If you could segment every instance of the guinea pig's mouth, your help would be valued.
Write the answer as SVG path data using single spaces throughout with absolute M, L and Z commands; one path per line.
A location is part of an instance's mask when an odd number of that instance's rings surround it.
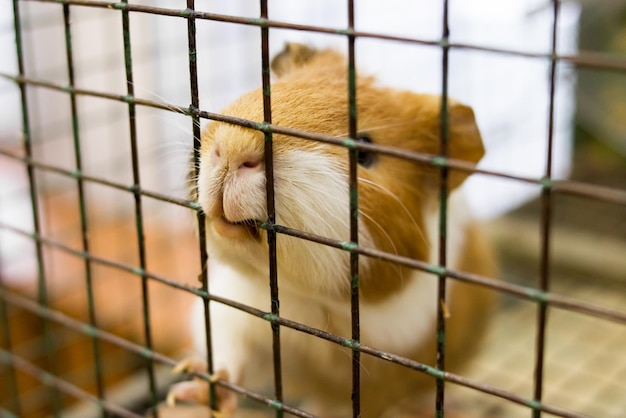
M 250 219 L 234 222 L 230 221 L 223 216 L 215 219 L 214 224 L 215 229 L 218 234 L 227 238 L 236 239 L 242 239 L 249 238 L 260 239 L 261 233 L 258 220 Z

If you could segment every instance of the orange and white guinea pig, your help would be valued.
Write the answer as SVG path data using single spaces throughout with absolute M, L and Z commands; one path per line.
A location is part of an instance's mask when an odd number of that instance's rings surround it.
M 270 312 L 267 233 L 255 225 L 267 219 L 263 132 L 213 121 L 202 134 L 197 186 L 192 193 L 206 215 L 209 286 L 212 293 Z M 358 169 L 359 245 L 437 264 L 438 249 L 439 170 L 426 165 L 379 154 L 360 152 Z M 436 341 L 437 276 L 377 259 L 359 257 L 361 342 L 433 366 L 435 361 Z M 274 133 L 273 140 L 276 223 L 343 241 L 349 241 L 348 151 L 341 147 Z M 349 252 L 289 236 L 277 234 L 277 252 L 280 316 L 348 338 L 351 333 Z M 271 87 L 273 124 L 346 138 L 348 117 L 346 58 L 335 50 L 317 50 L 298 44 L 291 44 L 271 62 L 277 78 Z M 282 374 L 285 399 L 321 417 L 351 417 L 351 349 L 283 327 L 281 331 Z M 440 97 L 381 87 L 373 77 L 357 77 L 358 133 L 362 140 L 434 155 L 440 153 L 439 128 Z M 213 354 L 216 376 L 245 387 L 272 393 L 273 375 L 271 327 L 267 321 L 218 303 L 210 303 Z M 431 376 L 365 354 L 361 356 L 361 417 L 389 416 L 396 407 L 411 408 L 432 392 L 435 384 Z M 481 287 L 448 280 L 446 370 L 455 371 L 472 357 L 491 311 L 492 294 Z M 447 243 L 448 267 L 493 277 L 495 264 L 478 226 L 472 219 L 458 189 L 468 174 L 451 170 Z M 451 100 L 449 108 L 449 156 L 477 164 L 485 152 L 471 108 Z M 263 98 L 261 89 L 242 95 L 222 113 L 256 121 L 263 121 Z M 167 400 L 189 400 L 208 403 L 207 382 L 198 379 L 173 385 Z M 200 300 L 191 325 L 199 355 L 205 351 L 204 316 Z M 237 407 L 236 395 L 218 386 L 216 402 L 221 413 L 233 415 Z M 199 361 L 182 361 L 178 370 L 207 370 Z

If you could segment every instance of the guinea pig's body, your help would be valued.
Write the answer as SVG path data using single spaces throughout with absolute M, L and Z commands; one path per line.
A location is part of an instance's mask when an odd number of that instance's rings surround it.
M 264 133 L 224 123 L 211 123 L 203 133 L 197 187 L 194 194 L 206 215 L 209 292 L 270 312 L 268 245 L 266 232 L 256 227 L 254 222 L 267 220 L 264 157 Z M 439 173 L 435 168 L 387 156 L 362 154 L 359 170 L 359 245 L 437 264 Z M 437 292 L 437 276 L 361 255 L 359 268 L 361 341 L 365 344 L 431 365 L 435 365 Z M 276 223 L 349 242 L 348 151 L 342 147 L 277 134 L 273 136 Z M 351 334 L 349 252 L 278 233 L 277 252 L 280 316 L 348 338 Z M 332 50 L 316 51 L 292 45 L 274 61 L 274 71 L 281 76 L 272 86 L 272 118 L 275 125 L 346 137 L 348 122 L 346 59 Z M 351 416 L 351 349 L 281 326 L 283 386 L 286 399 L 299 402 L 303 409 L 323 417 Z M 433 154 L 439 154 L 439 98 L 378 87 L 372 78 L 357 78 L 358 131 L 374 143 Z M 271 390 L 273 379 L 271 328 L 269 322 L 213 301 L 211 315 L 214 366 L 220 377 L 253 389 Z M 362 353 L 361 388 L 362 417 L 380 417 L 401 406 L 409 408 L 434 389 L 434 378 Z M 448 280 L 446 370 L 456 370 L 471 357 L 489 314 L 491 295 L 482 288 Z M 492 257 L 456 188 L 467 175 L 451 171 L 448 222 L 448 267 L 492 277 L 494 270 Z M 483 155 L 482 143 L 470 108 L 451 102 L 449 155 L 476 163 Z M 262 93 L 258 90 L 244 95 L 225 110 L 225 114 L 258 121 L 263 121 Z M 170 399 L 206 400 L 207 388 L 197 381 L 181 383 L 171 389 Z M 192 328 L 199 353 L 205 347 L 203 310 L 199 301 Z M 218 393 L 218 409 L 228 414 L 235 412 L 236 400 L 228 391 Z

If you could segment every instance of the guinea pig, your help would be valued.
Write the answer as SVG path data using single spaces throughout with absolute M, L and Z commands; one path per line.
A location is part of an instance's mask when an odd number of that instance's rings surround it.
M 270 312 L 268 233 L 257 225 L 267 219 L 264 132 L 221 122 L 211 122 L 202 133 L 197 186 L 192 192 L 206 216 L 206 242 L 210 293 Z M 440 172 L 435 167 L 376 153 L 358 152 L 359 246 L 437 264 Z M 360 328 L 362 343 L 430 365 L 436 364 L 437 276 L 379 259 L 359 256 Z M 276 223 L 338 240 L 349 241 L 348 149 L 339 146 L 273 133 L 273 163 Z M 280 316 L 350 339 L 351 331 L 349 252 L 287 235 L 280 234 L 276 237 Z M 346 138 L 348 129 L 347 68 L 345 55 L 330 49 L 320 50 L 292 43 L 271 62 L 277 78 L 271 86 L 272 124 Z M 351 349 L 281 326 L 282 373 L 284 397 L 312 414 L 324 417 L 351 417 Z M 357 76 L 358 138 L 380 144 L 433 155 L 439 154 L 440 97 L 381 87 L 372 76 Z M 213 301 L 210 305 L 214 376 L 270 395 L 273 381 L 271 325 L 264 320 Z M 361 417 L 387 416 L 400 405 L 410 409 L 435 390 L 434 377 L 362 353 L 361 362 Z M 482 287 L 449 280 L 447 290 L 446 370 L 456 371 L 472 357 L 491 312 L 493 295 Z M 458 188 L 469 174 L 452 170 L 448 179 L 449 190 L 447 251 L 448 267 L 493 278 L 495 268 L 493 257 L 477 223 L 473 221 Z M 477 164 L 485 152 L 471 108 L 450 99 L 448 156 Z M 263 122 L 263 97 L 261 89 L 243 95 L 224 110 L 223 114 Z M 186 400 L 208 403 L 208 382 L 197 379 L 172 386 L 167 401 Z M 191 325 L 199 355 L 205 351 L 204 316 L 200 299 Z M 229 417 L 236 411 L 237 396 L 218 385 L 216 402 L 219 411 Z M 176 370 L 205 371 L 207 366 L 197 361 L 182 361 Z

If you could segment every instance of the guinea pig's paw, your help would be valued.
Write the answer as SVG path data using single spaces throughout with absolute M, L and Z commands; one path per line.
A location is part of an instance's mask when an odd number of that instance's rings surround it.
M 186 358 L 177 363 L 172 370 L 172 374 L 177 375 L 183 373 L 191 373 L 189 374 L 198 373 L 208 373 L 208 366 L 205 360 L 193 357 L 189 357 L 191 358 Z
M 166 400 L 167 405 L 174 406 L 179 401 L 191 402 L 208 406 L 210 403 L 210 394 L 209 381 L 196 377 L 195 376 L 193 380 L 176 383 L 169 390 Z M 236 409 L 237 403 L 237 398 L 235 393 L 218 385 L 215 389 L 217 410 L 212 411 L 212 416 L 218 418 L 224 418 L 232 416 Z M 173 370 L 174 375 L 185 372 L 190 373 L 207 373 L 207 367 L 206 362 L 195 359 L 185 359 L 176 365 Z M 211 376 L 210 382 L 216 382 L 219 380 L 229 380 L 229 376 L 226 370 L 220 369 Z
M 167 405 L 171 406 L 175 406 L 178 401 L 187 401 L 201 404 L 208 405 L 209 401 L 209 383 L 203 380 L 195 378 L 194 380 L 181 382 L 174 384 L 169 391 L 166 400 Z

